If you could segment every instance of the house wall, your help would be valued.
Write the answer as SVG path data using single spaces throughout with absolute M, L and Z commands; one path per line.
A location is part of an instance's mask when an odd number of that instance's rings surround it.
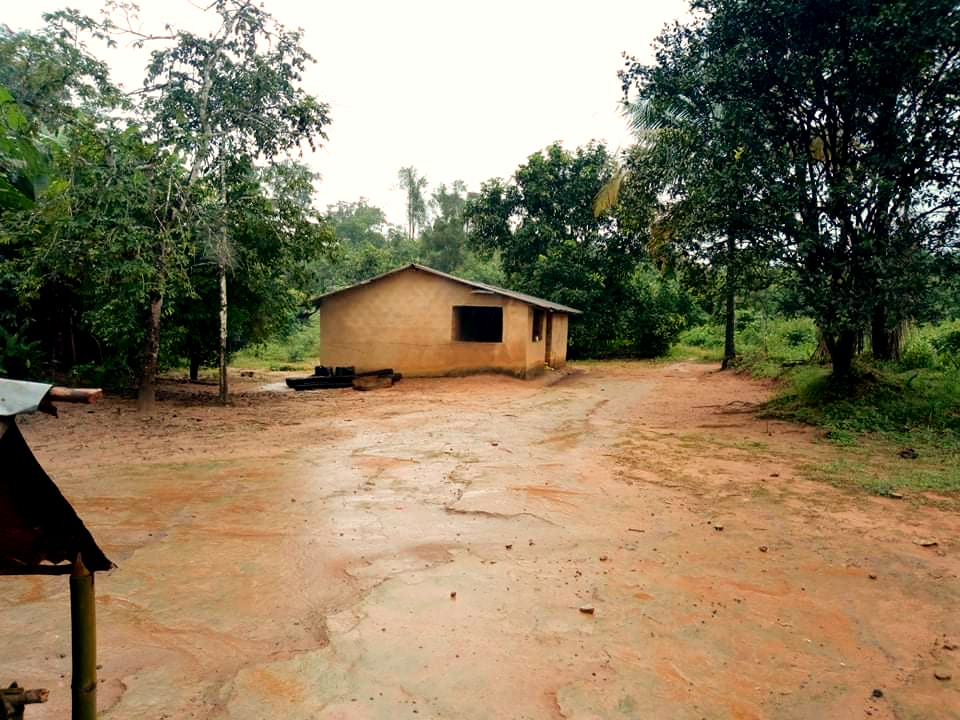
M 529 306 L 527 359 L 526 364 L 528 375 L 543 372 L 548 357 L 547 346 L 547 325 L 551 322 L 549 363 L 552 368 L 562 368 L 566 363 L 566 347 L 568 335 L 568 315 L 564 313 L 545 312 L 540 341 L 532 341 L 532 333 L 534 313 L 534 308 Z
M 354 366 L 359 371 L 390 368 L 409 376 L 432 376 L 491 370 L 523 375 L 543 366 L 544 344 L 532 342 L 532 314 L 530 305 L 503 296 L 475 292 L 473 288 L 414 269 L 410 269 L 324 299 L 319 309 L 321 332 L 319 363 L 328 366 Z M 503 336 L 501 343 L 460 342 L 453 340 L 453 307 L 460 305 L 497 306 L 503 307 Z M 535 358 L 534 346 L 539 346 L 539 362 Z M 566 315 L 554 314 L 554 318 L 562 317 L 566 321 Z

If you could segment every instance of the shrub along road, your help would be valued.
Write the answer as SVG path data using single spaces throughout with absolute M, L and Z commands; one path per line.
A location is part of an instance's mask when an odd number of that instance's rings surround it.
M 769 387 L 703 364 L 587 364 L 568 375 L 527 382 L 499 376 L 404 381 L 383 391 L 262 392 L 267 375 L 250 379 L 229 408 L 212 405 L 213 389 L 167 382 L 154 421 L 138 420 L 131 400 L 111 398 L 94 408 L 66 407 L 61 419 L 26 417 L 23 433 L 119 569 L 98 577 L 102 717 L 111 718 L 639 718 L 960 717 L 960 519 L 934 497 L 880 498 L 805 479 L 808 466 L 829 464 L 838 451 L 806 428 L 755 418 L 751 410 L 768 396 Z M 66 716 L 70 693 L 67 583 L 61 578 L 2 578 L 0 680 L 52 689 L 50 703 L 29 708 L 32 720 Z

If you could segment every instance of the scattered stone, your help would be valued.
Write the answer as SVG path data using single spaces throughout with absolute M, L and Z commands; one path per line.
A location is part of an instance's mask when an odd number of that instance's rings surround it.
M 608 556 L 606 555 L 602 555 L 598 557 L 601 562 L 605 562 L 608 560 Z
M 505 547 L 507 550 L 511 550 L 513 546 L 513 544 L 506 544 Z
M 591 605 L 581 605 L 578 610 L 582 613 L 592 615 L 595 613 L 595 608 Z
M 938 540 L 930 538 L 923 539 L 918 539 L 913 542 L 923 547 L 934 547 L 938 545 Z
M 868 575 L 868 578 L 872 580 L 876 580 L 878 576 L 875 574 L 872 573 Z
M 759 547 L 759 551 L 765 553 L 768 551 L 768 547 L 766 545 L 762 545 L 760 546 Z
M 877 698 L 882 698 L 883 696 L 883 691 L 880 689 L 874 689 L 872 692 L 872 697 Z
M 451 591 L 450 594 L 450 598 L 452 599 L 456 599 L 457 595 L 457 592 L 455 591 Z
M 903 499 L 903 494 L 898 492 L 889 492 L 888 495 L 891 499 Z
M 942 668 L 934 670 L 934 676 L 937 680 L 946 681 L 952 679 L 952 674 L 947 670 Z
M 915 459 L 919 456 L 916 450 L 912 448 L 903 448 L 898 453 L 901 458 L 908 459 Z
M 499 445 L 499 443 L 492 440 L 491 445 L 495 447 Z
M 535 545 L 534 544 L 534 541 L 531 539 L 528 540 L 528 545 L 531 546 Z
M 714 524 L 713 526 L 716 531 L 723 531 L 724 527 L 724 525 L 720 524 Z
M 950 651 L 956 650 L 959 646 L 955 643 L 949 642 L 944 642 L 943 646 L 943 649 Z

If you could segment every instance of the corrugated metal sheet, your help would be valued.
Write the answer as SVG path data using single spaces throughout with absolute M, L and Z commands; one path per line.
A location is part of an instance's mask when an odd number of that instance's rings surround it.
M 411 263 L 344 288 L 325 293 L 313 299 L 313 305 L 320 306 L 325 298 L 367 285 L 398 273 L 413 269 L 432 274 L 479 290 L 514 299 L 536 307 L 568 314 L 582 314 L 580 310 L 522 293 L 475 281 L 466 280 L 416 263 Z
M 49 384 L 0 378 L 0 417 L 35 412 L 43 399 L 52 386 Z

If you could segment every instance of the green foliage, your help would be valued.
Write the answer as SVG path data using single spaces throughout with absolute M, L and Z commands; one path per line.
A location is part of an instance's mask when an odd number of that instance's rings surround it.
M 822 0 L 694 0 L 695 21 L 668 28 L 657 42 L 657 64 L 648 68 L 632 60 L 623 76 L 626 89 L 633 85 L 641 108 L 651 105 L 661 118 L 668 117 L 670 144 L 692 150 L 675 155 L 683 164 L 667 190 L 691 206 L 682 217 L 727 219 L 737 225 L 721 229 L 727 238 L 763 238 L 777 259 L 792 270 L 803 305 L 810 309 L 825 338 L 837 375 L 848 373 L 859 336 L 872 329 L 874 355 L 891 354 L 884 336 L 902 321 L 926 311 L 933 260 L 951 246 L 960 219 L 959 166 L 960 125 L 955 88 L 960 80 L 960 67 L 955 60 L 960 44 L 960 9 L 950 0 L 919 3 Z
M 243 367 L 275 370 L 302 369 L 312 368 L 316 363 L 314 361 L 318 354 L 319 342 L 319 324 L 317 316 L 312 316 L 309 320 L 293 323 L 288 330 L 269 339 L 252 345 L 236 354 L 233 362 Z
M 427 205 L 423 193 L 427 185 L 427 178 L 419 175 L 416 169 L 412 166 L 400 168 L 398 175 L 400 186 L 407 194 L 407 210 L 408 240 L 413 241 L 417 236 L 416 230 L 426 225 L 428 213 Z
M 762 377 L 776 377 L 782 374 L 785 365 L 790 366 L 808 361 L 816 350 L 818 342 L 815 325 L 810 318 L 770 318 L 758 310 L 742 310 L 738 318 L 738 342 L 740 353 L 735 365 L 748 369 L 752 374 Z M 724 326 L 714 323 L 693 327 L 680 333 L 676 345 L 670 350 L 673 357 L 694 357 L 718 361 L 723 357 L 724 335 Z
M 936 354 L 936 362 L 945 368 L 960 370 L 960 319 L 941 324 L 922 327 L 913 334 L 908 340 L 908 345 L 915 340 L 930 343 Z
M 899 365 L 904 369 L 908 370 L 923 369 L 935 369 L 938 365 L 938 354 L 936 349 L 927 339 L 919 337 L 913 337 L 903 347 L 899 361 Z
M 207 8 L 216 14 L 220 26 L 206 37 L 180 29 L 175 44 L 153 51 L 147 71 L 144 109 L 157 133 L 192 158 L 194 173 L 218 175 L 224 163 L 250 161 L 263 157 L 271 159 L 305 143 L 312 148 L 326 137 L 324 127 L 329 124 L 328 106 L 307 94 L 299 85 L 304 69 L 314 59 L 302 48 L 300 32 L 286 29 L 258 4 L 236 0 L 217 0 Z
M 86 38 L 106 39 L 131 32 L 109 21 L 96 22 L 69 10 L 51 15 L 49 28 L 36 34 L 0 32 L 0 237 L 0 328 L 4 333 L 8 371 L 22 351 L 40 350 L 45 371 L 103 372 L 110 385 L 151 377 L 159 350 L 169 360 L 183 355 L 209 361 L 217 339 L 218 265 L 228 269 L 231 288 L 230 332 L 236 346 L 260 340 L 289 326 L 316 281 L 307 261 L 330 250 L 333 230 L 310 206 L 314 175 L 297 163 L 273 162 L 269 168 L 256 168 L 254 161 L 322 140 L 328 109 L 299 89 L 300 74 L 310 60 L 299 44 L 299 34 L 285 29 L 252 3 L 219 0 L 210 8 L 221 20 L 220 29 L 203 39 L 186 31 L 149 41 L 171 43 L 153 53 L 141 106 L 131 106 L 109 82 L 105 64 L 88 54 Z M 119 105 L 125 108 L 121 121 L 110 114 Z M 155 318 L 159 315 L 167 332 L 161 334 Z
M 433 224 L 413 240 L 397 227 L 387 223 L 382 210 L 368 204 L 364 197 L 355 202 L 342 202 L 327 207 L 326 218 L 336 235 L 337 243 L 328 256 L 318 257 L 309 264 L 314 277 L 313 293 L 318 294 L 348 286 L 406 264 L 415 262 L 468 279 L 502 285 L 504 278 L 497 253 L 482 258 L 468 245 L 464 227 L 463 210 L 467 197 L 464 184 L 456 180 L 449 189 L 441 184 L 433 194 L 435 217 Z
M 431 226 L 423 230 L 420 239 L 424 264 L 443 272 L 454 273 L 464 264 L 470 251 L 468 245 L 465 219 L 463 213 L 466 202 L 466 186 L 460 181 L 455 181 L 449 190 L 443 183 L 432 193 L 432 204 L 434 208 L 435 217 Z
M 906 347 L 923 348 L 900 362 L 856 363 L 851 374 L 839 378 L 818 365 L 788 363 L 771 366 L 769 356 L 744 356 L 742 365 L 755 374 L 776 376 L 781 382 L 780 391 L 764 410 L 770 415 L 815 425 L 824 430 L 824 438 L 844 454 L 837 461 L 809 467 L 810 475 L 832 482 L 855 484 L 877 495 L 906 490 L 951 492 L 960 490 L 960 374 L 935 358 L 936 339 L 954 338 L 956 322 L 913 330 Z M 771 321 L 784 347 L 793 336 L 807 335 L 805 329 L 795 321 Z M 694 342 L 711 337 L 715 346 L 719 345 L 719 329 L 710 334 L 698 328 L 682 339 Z M 812 330 L 811 321 L 802 321 Z M 808 347 L 806 338 L 799 347 Z M 778 344 L 768 340 L 768 348 Z
M 570 357 L 650 357 L 663 353 L 686 321 L 692 305 L 676 283 L 664 280 L 641 263 L 645 257 L 643 236 L 622 228 L 615 214 L 593 215 L 593 200 L 617 170 L 616 164 L 603 145 L 594 143 L 569 152 L 556 143 L 533 155 L 515 173 L 511 183 L 496 178 L 485 183 L 480 193 L 467 201 L 465 211 L 471 244 L 483 256 L 499 252 L 507 286 L 582 310 L 585 314 L 572 322 L 568 347 Z
M 232 261 L 228 272 L 231 311 L 228 316 L 229 349 L 231 353 L 251 344 L 262 343 L 275 335 L 287 332 L 299 311 L 306 306 L 317 279 L 310 260 L 328 253 L 334 242 L 334 228 L 307 204 L 315 175 L 303 165 L 288 162 L 264 168 L 234 165 L 226 179 L 227 201 L 226 232 L 232 251 Z M 201 243 L 191 261 L 189 272 L 190 292 L 169 298 L 170 316 L 166 321 L 171 342 L 168 349 L 175 355 L 205 365 L 216 364 L 219 348 L 217 308 L 219 301 L 219 270 L 216 257 Z
M 39 342 L 35 340 L 29 340 L 22 331 L 10 332 L 0 324 L 0 374 L 12 377 L 30 377 L 35 375 L 34 368 L 39 367 L 40 351 Z

